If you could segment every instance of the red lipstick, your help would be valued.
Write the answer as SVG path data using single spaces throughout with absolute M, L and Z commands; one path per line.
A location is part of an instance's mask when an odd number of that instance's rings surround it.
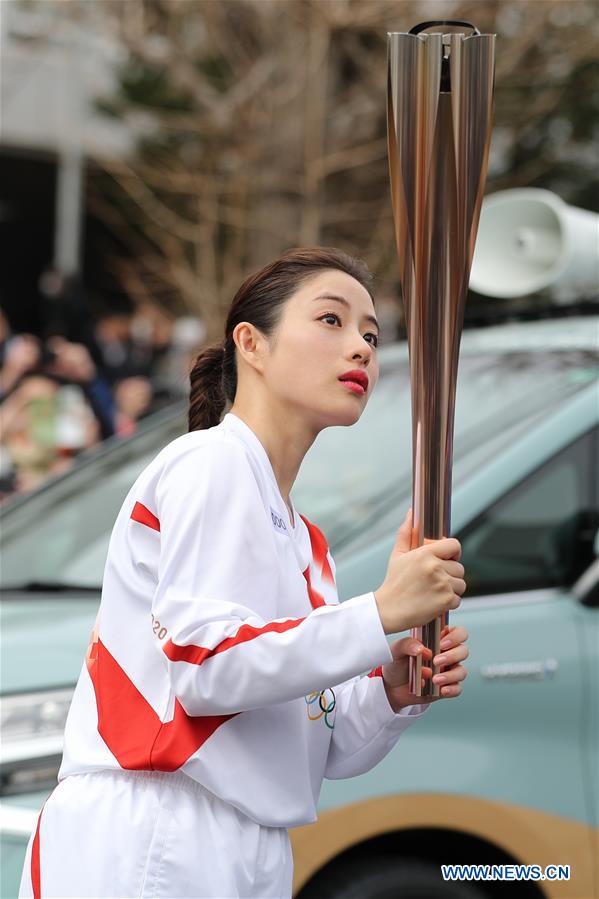
M 349 388 L 355 392 L 363 395 L 367 391 L 369 380 L 367 374 L 362 370 L 351 370 L 340 376 L 339 380 L 347 384 Z

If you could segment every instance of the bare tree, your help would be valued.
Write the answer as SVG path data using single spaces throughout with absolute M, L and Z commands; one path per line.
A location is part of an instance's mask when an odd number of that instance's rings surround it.
M 397 282 L 386 146 L 386 31 L 405 31 L 422 19 L 458 17 L 474 21 L 482 32 L 497 32 L 496 135 L 487 189 L 526 184 L 550 186 L 553 178 L 573 193 L 592 183 L 590 160 L 585 183 L 564 181 L 564 170 L 594 136 L 568 104 L 578 86 L 577 104 L 588 107 L 596 34 L 592 0 L 486 0 L 482 2 L 366 0 L 116 0 L 94 4 L 74 0 L 57 4 L 62 15 L 88 17 L 126 52 L 118 96 L 102 99 L 105 110 L 127 120 L 142 134 L 135 157 L 126 161 L 94 157 L 99 176 L 90 180 L 89 208 L 109 225 L 129 251 L 114 261 L 115 270 L 130 295 L 203 316 L 209 339 L 221 331 L 224 313 L 244 276 L 291 245 L 338 245 L 366 259 L 386 287 Z M 537 146 L 538 135 L 560 131 L 562 138 Z

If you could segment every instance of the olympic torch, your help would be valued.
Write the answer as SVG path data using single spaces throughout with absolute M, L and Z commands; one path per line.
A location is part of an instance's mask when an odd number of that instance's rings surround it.
M 459 352 L 466 297 L 488 165 L 493 109 L 495 34 L 482 34 L 469 22 L 433 21 L 414 26 L 408 33 L 388 33 L 388 83 L 387 126 L 392 205 L 409 349 L 412 411 L 413 521 L 411 548 L 450 535 L 454 415 Z M 448 617 L 447 613 L 423 627 L 412 628 L 410 632 L 436 655 Z M 422 684 L 422 659 L 410 657 L 409 690 L 417 696 L 440 696 L 440 687 L 429 680 Z M 470 28 L 469 36 L 461 32 L 444 33 L 438 26 Z M 442 669 L 433 665 L 433 676 Z

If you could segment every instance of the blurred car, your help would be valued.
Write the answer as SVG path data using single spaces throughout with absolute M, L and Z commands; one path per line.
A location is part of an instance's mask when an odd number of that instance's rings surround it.
M 440 863 L 522 863 L 571 865 L 570 881 L 510 882 L 511 896 L 597 897 L 598 754 L 599 454 L 599 317 L 579 317 L 465 330 L 462 337 L 456 407 L 451 531 L 462 543 L 467 589 L 460 609 L 450 614 L 450 624 L 464 624 L 470 631 L 468 673 L 461 698 L 439 703 L 374 770 L 355 778 L 323 783 L 317 823 L 290 831 L 295 857 L 294 894 L 302 899 L 375 899 L 389 896 L 488 897 L 502 895 L 503 882 L 454 883 L 440 879 Z M 67 473 L 30 495 L 11 501 L 3 514 L 2 695 L 1 816 L 2 897 L 16 896 L 26 843 L 43 801 L 56 783 L 65 718 L 96 614 L 109 536 L 119 508 L 136 475 L 165 444 L 186 430 L 185 408 L 180 405 L 151 418 L 130 441 L 110 441 Z M 380 349 L 381 379 L 361 419 L 354 427 L 325 429 L 307 455 L 293 489 L 294 504 L 323 529 L 335 558 L 340 600 L 374 589 L 383 581 L 396 532 L 411 501 L 411 417 L 407 344 L 396 344 Z

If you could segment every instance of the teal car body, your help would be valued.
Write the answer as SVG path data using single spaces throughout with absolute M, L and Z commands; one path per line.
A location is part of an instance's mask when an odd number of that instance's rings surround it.
M 496 326 L 462 333 L 456 410 L 451 533 L 461 540 L 468 592 L 449 624 L 463 624 L 469 631 L 468 677 L 458 700 L 439 702 L 375 769 L 356 778 L 323 782 L 317 823 L 291 832 L 295 862 L 294 894 L 335 896 L 340 866 L 351 863 L 359 874 L 374 857 L 418 859 L 419 863 L 498 861 L 572 864 L 570 882 L 536 884 L 537 895 L 599 898 L 597 862 L 599 723 L 598 659 L 599 395 L 599 318 L 582 317 Z M 2 896 L 15 896 L 27 841 L 41 804 L 53 787 L 61 753 L 62 727 L 94 621 L 108 540 L 117 511 L 136 475 L 162 446 L 186 429 L 184 406 L 155 415 L 130 441 L 110 441 L 64 476 L 7 505 L 3 515 L 2 685 L 3 730 L 0 828 L 2 859 Z M 375 588 L 383 581 L 396 531 L 411 500 L 411 423 L 407 345 L 395 344 L 380 350 L 381 377 L 362 419 L 351 428 L 327 428 L 308 453 L 293 489 L 294 504 L 323 529 L 336 561 L 338 590 L 341 600 Z

